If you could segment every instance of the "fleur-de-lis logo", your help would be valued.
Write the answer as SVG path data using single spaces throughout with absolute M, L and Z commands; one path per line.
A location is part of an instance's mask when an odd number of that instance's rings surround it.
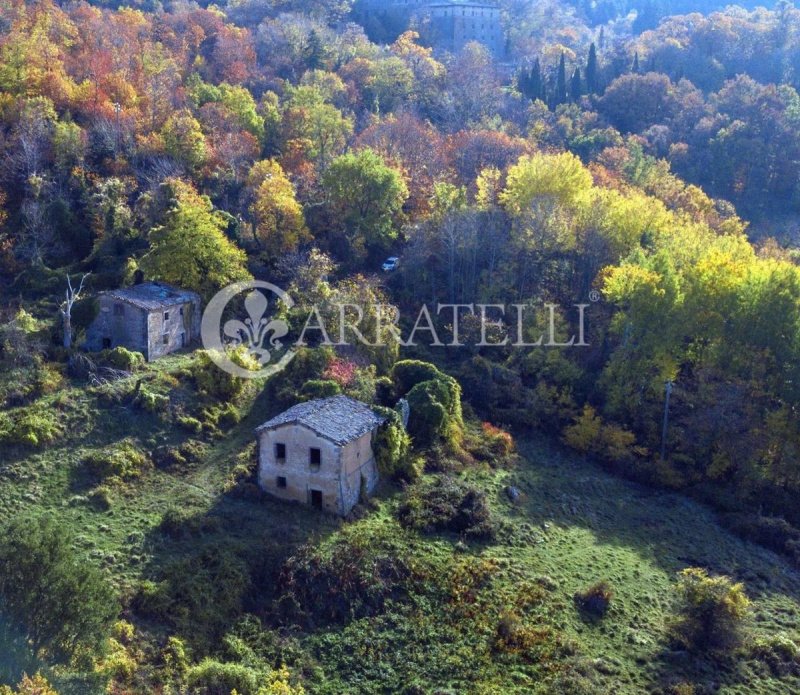
M 222 369 L 236 376 L 250 378 L 268 376 L 285 367 L 296 353 L 290 345 L 286 350 L 283 340 L 289 333 L 289 324 L 283 319 L 270 317 L 270 302 L 261 290 L 266 290 L 275 297 L 272 309 L 280 302 L 289 310 L 294 304 L 290 296 L 279 288 L 265 281 L 252 281 L 235 283 L 218 292 L 207 305 L 202 317 L 201 334 L 202 341 L 212 360 Z M 246 292 L 243 305 L 247 316 L 233 318 L 222 323 L 223 315 L 228 304 L 237 296 Z M 248 369 L 231 360 L 231 351 L 242 347 L 258 365 L 259 369 Z M 282 352 L 279 359 L 275 353 Z
M 256 360 L 261 368 L 269 363 L 271 358 L 270 349 L 263 344 L 269 335 L 268 345 L 273 349 L 280 350 L 283 346 L 280 339 L 286 336 L 289 331 L 288 323 L 281 319 L 271 319 L 266 316 L 269 303 L 263 293 L 258 290 L 253 290 L 245 297 L 244 306 L 248 316 L 244 321 L 236 319 L 228 320 L 223 327 L 223 334 L 229 338 L 228 345 L 235 347 L 243 345 L 247 348 L 248 354 Z

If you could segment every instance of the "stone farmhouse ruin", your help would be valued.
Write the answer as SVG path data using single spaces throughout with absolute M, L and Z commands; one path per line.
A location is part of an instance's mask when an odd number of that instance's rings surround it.
M 156 282 L 145 282 L 131 287 L 103 292 L 98 295 L 99 312 L 87 330 L 84 348 L 94 351 L 122 347 L 143 353 L 148 362 L 187 346 L 199 338 L 201 323 L 201 302 L 198 294 Z
M 343 395 L 314 400 L 296 405 L 256 428 L 259 463 L 258 480 L 263 490 L 278 498 L 300 502 L 345 517 L 358 501 L 362 490 L 367 494 L 373 493 L 379 478 L 373 450 L 373 443 L 377 430 L 384 421 L 368 405 Z

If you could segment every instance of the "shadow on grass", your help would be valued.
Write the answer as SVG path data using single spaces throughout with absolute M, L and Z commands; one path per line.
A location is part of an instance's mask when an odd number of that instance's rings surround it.
M 631 590 L 642 589 L 637 606 L 628 610 L 622 630 L 641 623 L 639 614 L 656 589 L 637 573 L 648 564 L 673 578 L 682 569 L 692 566 L 705 567 L 711 575 L 726 575 L 743 584 L 752 600 L 769 603 L 769 610 L 787 614 L 775 617 L 770 629 L 797 629 L 798 621 L 796 605 L 800 600 L 800 576 L 786 559 L 762 547 L 736 537 L 719 525 L 712 510 L 680 494 L 658 490 L 613 476 L 598 465 L 587 462 L 551 442 L 531 439 L 519 441 L 520 452 L 527 461 L 515 480 L 527 496 L 524 504 L 514 507 L 511 514 L 543 530 L 544 554 L 552 547 L 560 558 L 583 564 L 576 573 L 584 577 L 597 573 L 593 581 L 603 580 L 612 567 L 627 585 L 629 604 Z M 648 675 L 654 688 L 663 688 L 665 683 L 695 683 L 700 693 L 723 685 L 734 686 L 759 676 L 769 678 L 761 663 L 742 652 L 739 659 L 692 655 L 667 643 L 650 652 Z M 559 545 L 558 529 L 579 529 L 587 544 L 584 550 Z M 659 596 L 658 614 L 668 614 L 673 596 Z M 631 551 L 643 562 L 629 562 L 629 568 L 613 565 Z M 592 631 L 600 624 L 589 620 Z M 761 617 L 759 628 L 769 627 Z M 613 610 L 603 622 L 615 616 Z M 546 537 L 555 530 L 554 540 Z

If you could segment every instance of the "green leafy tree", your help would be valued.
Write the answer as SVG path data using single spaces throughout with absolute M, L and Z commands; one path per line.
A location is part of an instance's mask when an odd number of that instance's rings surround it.
M 300 243 L 311 239 L 305 223 L 302 207 L 296 199 L 293 185 L 278 162 L 274 160 L 267 160 L 255 163 L 249 173 L 247 183 L 247 192 L 252 201 L 248 207 L 252 221 L 252 236 L 259 249 L 269 256 L 274 258 L 280 254 L 296 250 Z
M 72 542 L 63 524 L 48 515 L 35 518 L 19 518 L 6 525 L 0 538 L 0 615 L 7 632 L 18 635 L 36 657 L 65 664 L 82 649 L 97 650 L 103 642 L 118 611 L 118 607 L 112 591 L 100 570 L 88 563 L 73 550 Z
M 408 190 L 400 172 L 386 164 L 382 157 L 368 148 L 357 152 L 349 152 L 334 160 L 321 180 L 328 199 L 332 215 L 341 233 L 345 235 L 350 250 L 357 258 L 363 258 L 367 252 L 383 253 L 397 236 L 396 224 L 403 205 L 408 196 Z
M 207 299 L 221 288 L 235 281 L 250 279 L 250 275 L 246 268 L 246 257 L 243 251 L 235 246 L 223 233 L 226 226 L 225 218 L 215 210 L 207 197 L 201 195 L 189 184 L 179 179 L 170 179 L 164 185 L 166 194 L 170 199 L 170 205 L 160 226 L 154 227 L 149 234 L 150 250 L 141 260 L 141 268 L 150 276 L 184 288 L 195 290 Z
M 178 111 L 170 116 L 164 125 L 161 133 L 165 149 L 168 154 L 187 167 L 191 171 L 196 170 L 208 160 L 208 148 L 199 122 L 187 111 Z

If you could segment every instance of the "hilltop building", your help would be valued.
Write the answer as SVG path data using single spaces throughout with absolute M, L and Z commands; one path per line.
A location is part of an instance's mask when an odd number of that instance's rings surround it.
M 362 0 L 357 13 L 360 20 L 368 25 L 371 20 L 376 20 L 399 32 L 408 27 L 412 22 L 421 28 L 421 32 L 433 47 L 455 53 L 462 49 L 468 42 L 475 41 L 485 45 L 495 56 L 502 56 L 505 51 L 505 38 L 501 22 L 500 8 L 492 2 L 466 2 L 458 0 L 441 0 L 437 2 L 429 0 Z

